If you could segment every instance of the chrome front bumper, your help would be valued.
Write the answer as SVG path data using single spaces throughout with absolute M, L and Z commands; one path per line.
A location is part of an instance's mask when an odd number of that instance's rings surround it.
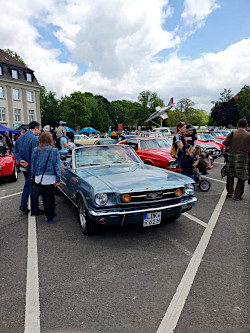
M 159 211 L 167 209 L 170 210 L 181 206 L 184 208 L 187 206 L 191 206 L 195 204 L 197 202 L 197 198 L 194 197 L 190 198 L 184 199 L 180 202 L 175 204 L 165 205 L 159 207 L 143 208 L 133 210 L 105 211 L 96 211 L 92 209 L 89 209 L 88 213 L 94 217 L 99 217 L 115 215 L 125 215 L 138 213 L 142 213 L 155 211 Z

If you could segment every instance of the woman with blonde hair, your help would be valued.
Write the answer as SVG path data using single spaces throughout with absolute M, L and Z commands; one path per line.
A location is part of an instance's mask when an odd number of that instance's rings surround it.
M 54 147 L 54 144 L 52 136 L 50 132 L 43 132 L 39 138 L 39 146 L 34 149 L 32 153 L 31 162 L 31 174 L 32 178 L 36 184 L 40 185 L 43 201 L 46 219 L 45 222 L 49 223 L 53 223 L 53 219 L 55 208 L 55 187 L 60 185 L 60 178 L 61 174 L 60 167 L 60 155 L 58 149 Z
M 181 157 L 183 154 L 182 148 L 186 143 L 185 132 L 186 134 L 186 124 L 183 122 L 179 122 L 176 127 L 176 131 L 173 140 L 173 144 L 175 148 L 175 150 L 177 154 L 177 160 L 180 167 L 181 167 Z

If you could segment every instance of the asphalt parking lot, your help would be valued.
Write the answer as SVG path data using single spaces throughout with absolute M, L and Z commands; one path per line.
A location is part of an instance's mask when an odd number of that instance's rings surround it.
M 230 198 L 225 198 L 225 179 L 221 180 L 220 173 L 222 158 L 219 158 L 207 177 L 211 184 L 210 192 L 202 193 L 198 189 L 196 195 L 198 201 L 195 207 L 175 222 L 170 222 L 154 227 L 143 228 L 139 226 L 110 227 L 91 237 L 86 237 L 79 230 L 76 208 L 63 196 L 56 196 L 57 201 L 55 224 L 49 225 L 43 222 L 44 216 L 28 219 L 26 215 L 19 214 L 18 207 L 24 178 L 20 173 L 17 183 L 0 182 L 1 231 L 0 240 L 1 285 L 0 310 L 1 314 L 0 331 L 6 333 L 53 333 L 75 333 L 79 332 L 92 333 L 157 333 L 169 332 L 184 333 L 209 333 L 213 332 L 240 333 L 250 332 L 249 316 L 249 241 L 250 191 L 247 183 L 243 201 L 237 202 Z M 35 243 L 30 243 L 28 238 L 35 235 Z M 38 269 L 38 276 L 34 273 Z

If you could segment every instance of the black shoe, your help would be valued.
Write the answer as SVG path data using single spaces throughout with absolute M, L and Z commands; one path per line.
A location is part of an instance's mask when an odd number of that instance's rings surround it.
M 39 209 L 36 211 L 31 212 L 31 216 L 35 216 L 44 214 L 44 210 Z
M 240 198 L 234 198 L 235 201 L 239 201 L 244 199 L 242 197 Z
M 233 194 L 229 193 L 227 193 L 226 197 L 233 197 Z
M 30 210 L 27 208 L 23 209 L 19 209 L 20 212 L 25 213 L 29 213 Z

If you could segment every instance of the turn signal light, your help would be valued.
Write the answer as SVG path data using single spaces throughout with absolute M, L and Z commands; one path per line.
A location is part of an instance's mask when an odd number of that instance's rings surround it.
M 129 194 L 125 194 L 122 196 L 122 200 L 125 202 L 130 202 L 131 200 L 131 195 Z
M 177 188 L 175 192 L 176 196 L 181 196 L 183 192 L 184 191 L 180 188 L 178 188 L 178 190 Z

